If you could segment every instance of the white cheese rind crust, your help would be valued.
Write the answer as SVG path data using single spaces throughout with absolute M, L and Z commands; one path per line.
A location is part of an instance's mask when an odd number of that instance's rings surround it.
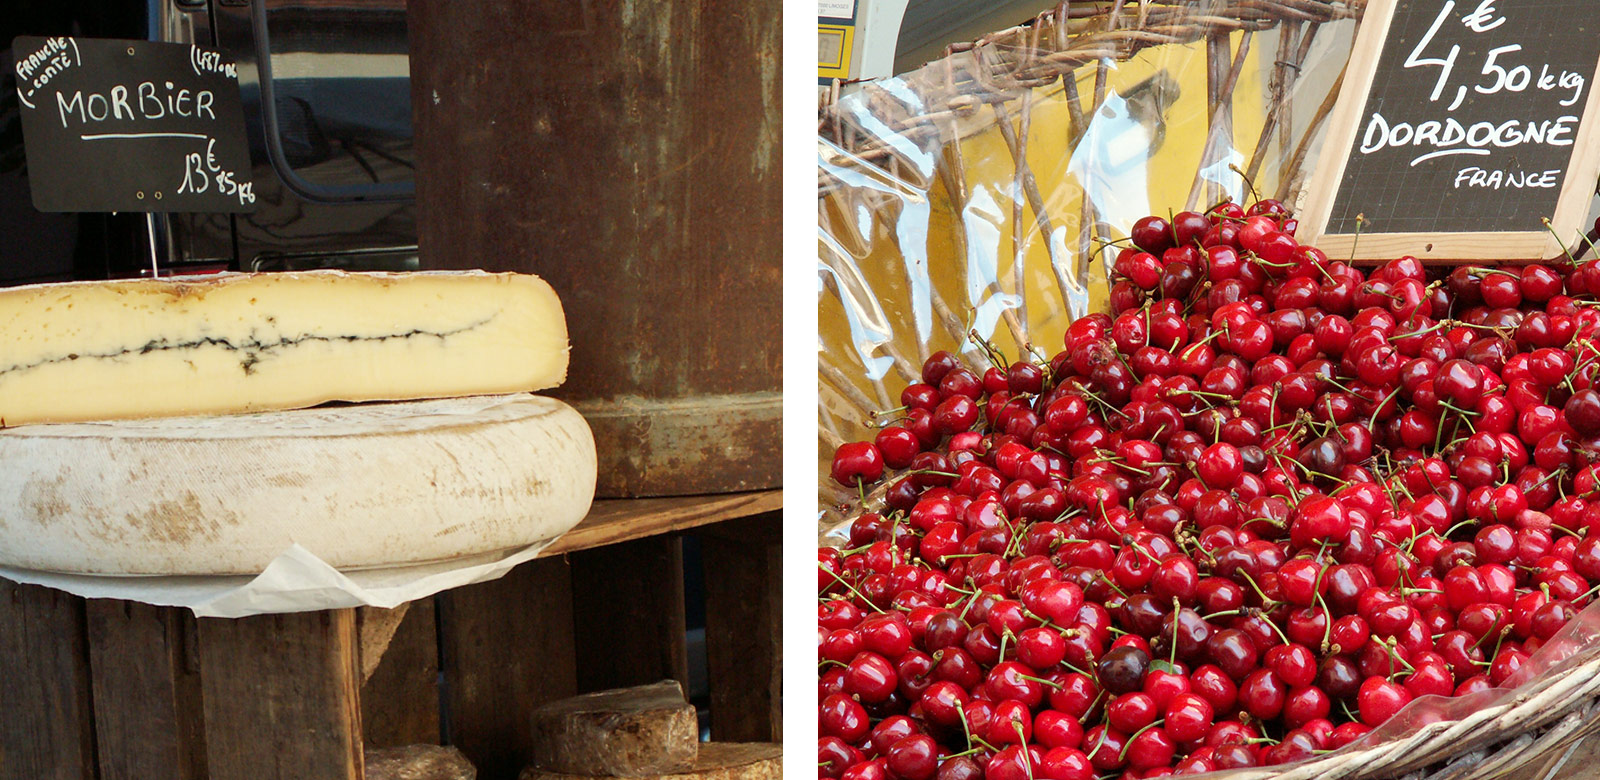
M 561 305 L 553 289 L 535 275 L 474 272 L 370 273 L 315 271 L 36 285 L 0 290 L 0 427 L 29 423 L 122 419 L 302 408 L 330 401 L 400 400 L 533 391 L 560 385 L 567 371 L 567 334 Z
M 271 412 L 247 415 L 31 426 L 0 430 L 0 564 L 48 571 L 95 574 L 223 575 L 257 573 L 294 542 L 341 570 L 443 560 L 524 546 L 563 534 L 588 514 L 597 474 L 593 435 L 578 412 L 554 399 L 519 394 Z

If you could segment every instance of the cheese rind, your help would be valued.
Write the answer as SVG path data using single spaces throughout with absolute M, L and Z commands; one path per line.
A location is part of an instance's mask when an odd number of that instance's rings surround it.
M 533 710 L 530 746 L 535 767 L 553 772 L 635 778 L 683 772 L 693 769 L 699 748 L 696 708 L 686 700 L 680 683 L 672 679 L 652 684 L 589 693 L 540 705 Z
M 567 334 L 561 304 L 550 286 L 534 275 L 473 272 L 367 273 L 313 271 L 36 285 L 0 290 L 0 427 L 28 423 L 119 419 L 301 408 L 329 401 L 399 400 L 532 391 L 560 385 L 567 369 Z
M 525 546 L 562 535 L 589 512 L 596 476 L 595 446 L 588 426 L 574 409 L 554 399 L 519 394 L 318 408 L 242 415 L 25 426 L 0 430 L 0 565 L 66 573 L 196 575 L 255 574 L 295 542 L 338 569 L 372 568 L 443 560 Z

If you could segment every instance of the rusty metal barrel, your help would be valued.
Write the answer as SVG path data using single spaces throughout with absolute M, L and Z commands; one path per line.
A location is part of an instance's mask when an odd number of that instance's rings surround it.
M 411 0 L 408 7 L 421 265 L 429 269 L 482 269 L 536 273 L 550 282 L 563 300 L 571 336 L 572 368 L 558 395 L 582 411 L 597 435 L 601 497 L 696 494 L 768 488 L 780 484 L 781 225 L 780 214 L 780 0 L 594 0 L 578 3 Z

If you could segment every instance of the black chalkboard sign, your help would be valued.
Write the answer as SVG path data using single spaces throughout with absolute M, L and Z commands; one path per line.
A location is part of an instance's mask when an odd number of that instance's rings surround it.
M 35 207 L 44 212 L 250 212 L 256 205 L 235 64 L 205 47 L 149 41 L 20 36 L 12 44 L 30 186 Z
M 1571 234 L 1595 189 L 1597 164 L 1592 94 L 1600 57 L 1600 3 L 1585 0 L 1380 0 L 1369 3 L 1316 175 L 1310 183 L 1305 214 L 1312 238 L 1328 249 L 1331 237 L 1361 235 L 1362 256 L 1381 257 L 1408 253 L 1439 258 L 1542 257 L 1559 252 L 1541 220 L 1550 219 L 1561 235 Z

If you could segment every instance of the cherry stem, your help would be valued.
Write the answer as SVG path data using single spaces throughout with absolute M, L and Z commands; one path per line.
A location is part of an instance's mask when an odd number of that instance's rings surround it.
M 862 600 L 871 608 L 881 614 L 885 612 L 875 604 L 846 580 L 830 570 L 819 561 L 818 566 L 819 570 L 824 571 Z
M 1397 648 L 1397 639 L 1391 637 L 1388 641 L 1379 640 L 1379 644 L 1385 648 L 1391 662 L 1391 677 L 1394 676 L 1393 662 L 1398 661 L 1410 674 L 1414 674 L 1416 670 L 1412 665 L 1399 655 Z
M 1356 225 L 1349 259 L 1353 261 L 1357 253 L 1357 249 L 1365 221 L 1364 212 L 1357 214 L 1355 219 Z
M 1125 760 L 1128 752 L 1131 747 L 1134 740 L 1143 733 L 1163 723 L 1164 719 L 1158 718 L 1158 719 L 1142 727 L 1133 734 L 1129 736 L 1122 749 L 1119 753 L 1119 761 Z
M 921 470 L 909 470 L 902 472 L 901 476 L 926 475 L 930 475 L 960 479 L 961 475 L 957 473 L 943 472 L 930 469 L 923 469 Z
M 1047 686 L 1055 690 L 1059 690 L 1063 688 L 1063 684 L 1034 676 L 1019 674 L 1020 678 L 1033 681 Z
M 1564 257 L 1567 259 L 1567 266 L 1576 265 L 1576 259 L 1566 244 L 1561 239 L 1554 229 L 1550 219 L 1546 217 L 1541 217 L 1540 220 L 1542 224 L 1562 249 Z
M 1497 657 L 1501 647 L 1505 639 L 1510 633 L 1513 630 L 1514 626 L 1508 623 L 1502 627 L 1498 635 L 1494 650 L 1486 659 L 1489 663 L 1486 665 L 1492 665 L 1493 659 Z
M 1179 618 L 1181 609 L 1181 605 L 1178 598 L 1174 595 L 1173 602 L 1173 620 L 1174 624 L 1170 654 L 1169 663 L 1174 666 L 1176 665 L 1176 659 L 1178 639 L 1178 633 L 1181 625 Z
M 1087 678 L 1093 679 L 1093 675 L 1063 660 L 1060 664 L 1072 672 L 1083 676 Z
M 1230 163 L 1228 169 L 1241 177 L 1241 179 L 1249 190 L 1252 198 L 1257 201 L 1261 200 L 1260 196 L 1253 184 L 1249 176 L 1242 170 L 1238 168 L 1236 164 Z
M 956 701 L 956 707 L 966 741 L 968 752 L 974 751 L 973 744 L 974 738 L 970 730 L 970 726 L 964 712 L 964 707 L 961 701 Z
M 1595 251 L 1595 245 L 1588 235 L 1580 230 L 1579 236 L 1587 247 L 1587 251 L 1580 251 L 1578 256 L 1582 256 L 1589 251 Z M 1578 261 L 1574 258 L 1572 265 L 1576 266 Z
M 1344 713 L 1351 722 L 1361 722 L 1360 718 L 1350 710 L 1347 702 L 1342 698 L 1338 700 L 1340 706 Z
M 958 619 L 964 621 L 966 615 L 975 602 L 978 594 L 976 591 L 966 599 L 966 604 L 958 615 Z
M 1100 574 L 1101 579 L 1114 591 L 1126 599 L 1129 595 L 1123 590 L 1109 577 L 1102 571 Z
M 1263 615 L 1263 622 L 1273 629 L 1274 633 L 1280 638 L 1285 645 L 1293 644 L 1282 630 L 1274 621 Z
M 1026 773 L 1028 778 L 1033 778 L 1034 774 L 1031 767 L 1031 757 L 1028 748 L 1028 740 L 1025 734 L 1022 724 L 1018 718 L 1013 717 L 1012 722 L 1013 728 L 1018 738 L 1018 742 Z
M 1331 634 L 1331 627 L 1333 622 L 1332 613 L 1320 591 L 1320 582 L 1330 567 L 1323 565 L 1314 581 L 1313 587 L 1314 601 L 1320 605 L 1326 614 L 1324 635 L 1321 645 L 1322 652 L 1326 653 L 1330 644 Z M 1322 541 L 1317 557 L 1319 562 L 1332 541 L 1332 539 Z
M 1477 520 L 1469 518 L 1458 523 L 1448 528 L 1441 538 L 1449 539 L 1450 535 L 1460 528 L 1477 524 Z
M 1389 393 L 1384 399 L 1377 404 L 1369 421 L 1368 430 L 1375 430 L 1375 425 L 1378 413 L 1386 406 L 1388 402 L 1394 399 L 1401 390 L 1403 386 L 1397 386 L 1394 390 Z
M 1238 573 L 1245 578 L 1252 588 L 1261 598 L 1264 603 L 1272 603 L 1273 600 L 1266 596 L 1259 586 L 1248 572 L 1241 569 Z
M 1009 365 L 1003 353 L 988 340 L 983 337 L 973 328 L 968 331 L 968 338 L 981 347 L 987 357 L 995 367 L 1003 368 Z
M 1397 341 L 1403 339 L 1410 338 L 1434 332 L 1452 323 L 1447 319 L 1440 321 L 1429 327 L 1390 337 L 1390 341 Z
M 1553 470 L 1550 474 L 1533 485 L 1529 491 L 1524 491 L 1524 493 L 1531 492 L 1531 490 L 1542 486 L 1552 480 L 1564 474 L 1566 470 L 1566 466 L 1562 465 Z M 1553 523 L 1551 527 L 1555 527 Z
M 1576 602 L 1580 602 L 1593 596 L 1600 592 L 1600 585 L 1597 586 L 1584 593 L 1579 595 L 1574 601 Z

